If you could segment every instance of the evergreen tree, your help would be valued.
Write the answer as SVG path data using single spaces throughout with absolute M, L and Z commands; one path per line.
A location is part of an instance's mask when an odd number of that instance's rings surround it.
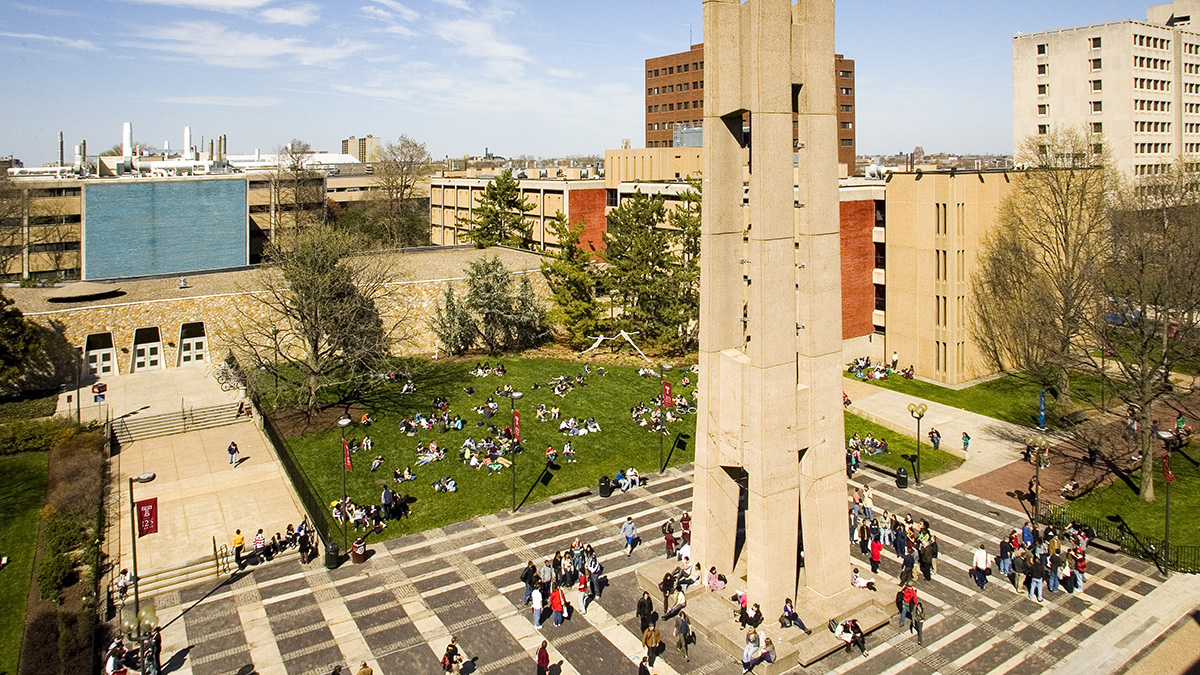
M 499 244 L 515 247 L 525 246 L 529 239 L 528 227 L 523 214 L 534 209 L 534 205 L 527 202 L 521 197 L 519 184 L 510 168 L 498 175 L 485 187 L 471 219 L 463 219 L 460 224 L 468 229 L 466 235 L 479 249 Z
M 582 222 L 572 225 L 561 212 L 549 224 L 561 247 L 559 251 L 547 255 L 542 264 L 542 272 L 548 282 L 554 303 L 552 319 L 564 328 L 572 344 L 581 348 L 600 328 L 601 310 L 595 298 L 596 280 L 588 255 L 578 246 L 584 227 Z
M 546 313 L 536 295 L 528 274 L 521 277 L 513 315 L 513 339 L 512 348 L 524 349 L 538 344 L 546 334 Z
M 477 330 L 472 317 L 465 307 L 455 299 L 453 282 L 447 282 L 442 305 L 435 308 L 434 315 L 430 321 L 430 327 L 446 351 L 455 355 L 461 355 L 471 348 L 475 342 Z
M 638 192 L 609 214 L 603 257 L 608 264 L 603 277 L 611 295 L 611 301 L 617 310 L 616 327 L 632 332 L 638 331 L 648 342 L 658 342 L 678 332 L 678 285 L 674 276 L 680 264 L 672 251 L 672 235 L 661 227 L 666 218 L 662 197 L 650 197 Z
M 699 289 L 700 271 L 699 264 L 702 211 L 701 180 L 693 177 L 688 179 L 689 189 L 680 193 L 680 206 L 669 214 L 669 221 L 675 228 L 671 235 L 675 241 L 673 248 L 678 260 L 675 276 L 677 295 L 675 299 L 674 321 L 679 328 L 671 342 L 678 352 L 686 353 L 698 347 L 699 313 Z
M 497 256 L 476 260 L 469 265 L 467 272 L 465 304 L 469 307 L 478 324 L 478 335 L 483 345 L 490 353 L 496 353 L 512 343 L 515 307 L 515 299 L 512 289 L 512 276 Z
M 0 294 L 0 392 L 9 392 L 18 388 L 29 359 L 39 350 L 40 343 L 36 326 L 24 318 L 23 313 L 17 308 L 12 300 Z

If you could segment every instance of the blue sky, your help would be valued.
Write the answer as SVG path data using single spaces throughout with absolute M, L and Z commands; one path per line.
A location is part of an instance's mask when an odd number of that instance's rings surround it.
M 122 121 L 133 121 L 136 140 L 158 147 L 166 140 L 178 150 L 184 125 L 191 125 L 195 141 L 227 133 L 230 153 L 266 152 L 296 137 L 318 148 L 337 152 L 341 138 L 371 134 L 393 140 L 403 133 L 426 142 L 435 157 L 481 154 L 486 146 L 499 155 L 551 156 L 599 153 L 629 137 L 636 148 L 644 143 L 644 59 L 689 48 L 689 40 L 702 41 L 701 0 L 149 0 L 0 0 L 0 88 L 6 99 L 0 129 L 0 155 L 12 153 L 34 166 L 57 157 L 57 131 L 65 132 L 67 148 L 84 138 L 93 152 L 119 142 Z M 1012 34 L 1145 16 L 1145 3 L 1112 0 L 1062 1 L 839 0 L 836 49 L 856 61 L 859 154 L 895 153 L 921 145 L 928 152 L 1011 152 L 1011 40 Z

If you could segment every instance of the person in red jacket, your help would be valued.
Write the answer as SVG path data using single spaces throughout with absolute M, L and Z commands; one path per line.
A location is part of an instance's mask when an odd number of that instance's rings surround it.
M 877 538 L 870 541 L 870 549 L 871 567 L 872 573 L 878 573 L 879 569 L 882 548 L 883 548 L 881 541 Z
M 550 596 L 550 604 L 553 615 L 553 621 L 555 626 L 561 626 L 563 622 L 563 618 L 565 602 L 565 595 L 561 587 L 556 587 L 552 592 Z
M 537 675 L 547 675 L 549 667 L 549 657 L 547 649 L 547 641 L 543 640 L 537 652 L 536 657 Z
M 585 569 L 579 571 L 578 588 L 577 586 L 579 608 L 582 614 L 586 615 L 588 594 L 590 590 L 590 583 L 589 572 Z

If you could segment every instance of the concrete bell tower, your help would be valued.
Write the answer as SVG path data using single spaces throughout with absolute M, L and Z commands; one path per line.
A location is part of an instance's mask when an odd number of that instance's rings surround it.
M 849 584 L 841 375 L 842 357 L 837 138 L 834 76 L 834 0 L 704 0 L 705 74 L 700 336 L 700 385 L 695 472 L 693 557 L 734 577 L 745 573 L 750 599 L 773 611 L 802 587 L 827 599 Z M 798 140 L 793 144 L 793 118 L 798 118 Z

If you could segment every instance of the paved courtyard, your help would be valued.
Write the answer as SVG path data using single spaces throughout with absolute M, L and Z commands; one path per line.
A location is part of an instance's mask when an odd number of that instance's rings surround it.
M 201 675 L 239 673 L 327 675 L 335 664 L 354 666 L 365 660 L 382 675 L 439 672 L 438 659 L 453 633 L 470 661 L 464 673 L 533 673 L 533 653 L 544 637 L 560 673 L 632 673 L 641 654 L 635 605 L 638 594 L 633 571 L 663 555 L 657 524 L 691 505 L 690 472 L 672 469 L 643 488 L 605 500 L 594 496 L 558 505 L 537 504 L 514 514 L 497 514 L 385 542 L 372 542 L 369 562 L 327 571 L 317 562 L 304 566 L 293 560 L 259 568 L 218 587 L 199 587 L 156 597 L 159 617 L 166 622 L 184 613 L 164 630 L 164 659 L 171 659 L 168 672 Z M 967 575 L 971 549 L 986 540 L 992 550 L 997 536 L 1023 521 L 1021 514 L 951 489 L 900 489 L 862 472 L 855 479 L 876 486 L 876 506 L 928 518 L 941 542 L 939 571 L 932 582 L 917 585 L 928 612 L 923 648 L 893 623 L 868 636 L 869 659 L 839 652 L 803 671 L 818 673 L 1043 673 L 1079 653 L 1112 647 L 1112 638 L 1092 635 L 1161 586 L 1153 567 L 1141 561 L 1093 549 L 1085 592 L 1049 594 L 1042 605 L 996 582 L 979 594 Z M 609 585 L 585 615 L 574 613 L 562 627 L 534 630 L 531 613 L 523 607 L 519 573 L 527 559 L 540 559 L 568 546 L 575 535 L 593 544 L 604 562 Z M 702 638 L 686 663 L 671 647 L 657 664 L 654 673 L 739 673 L 739 664 Z M 630 557 L 624 556 L 616 525 L 632 515 L 648 541 Z M 889 601 L 895 592 L 896 559 L 885 554 L 879 593 Z M 1135 645 L 1152 624 L 1141 619 L 1121 642 Z M 1178 576 L 1168 583 L 1195 585 L 1194 578 Z M 817 628 L 829 617 L 806 617 Z

